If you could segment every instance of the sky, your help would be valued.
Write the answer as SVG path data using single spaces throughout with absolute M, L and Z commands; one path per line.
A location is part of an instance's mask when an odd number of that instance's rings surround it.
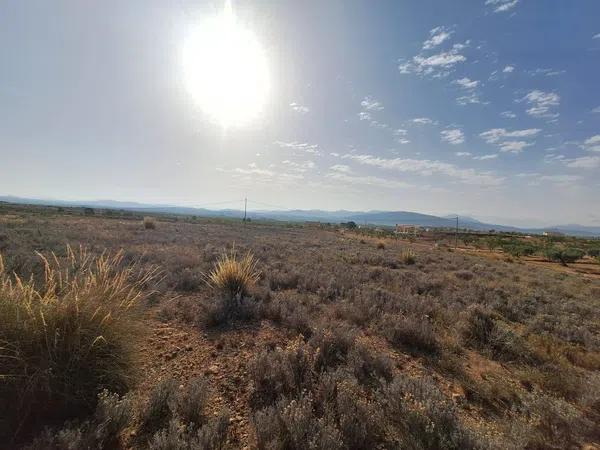
M 219 208 L 241 208 L 244 196 L 254 209 L 401 210 L 441 215 L 457 214 L 514 225 L 600 224 L 600 1 L 518 0 L 292 1 L 233 0 L 232 7 L 237 23 L 251 31 L 265 54 L 269 84 L 260 112 L 247 124 L 225 127 L 209 116 L 191 92 L 183 70 L 183 43 L 207 19 L 223 12 L 223 1 L 24 1 L 0 2 L 0 195 L 72 200 L 105 199 Z M 251 72 L 252 67 L 240 67 L 235 76 Z

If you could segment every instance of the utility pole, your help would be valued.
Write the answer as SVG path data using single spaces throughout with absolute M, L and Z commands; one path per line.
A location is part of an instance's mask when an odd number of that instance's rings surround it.
M 247 198 L 245 198 L 244 201 L 245 202 L 244 209 L 244 216 L 243 221 L 246 222 L 247 214 Z
M 457 215 L 456 219 L 456 223 L 455 240 L 455 249 L 457 249 L 458 243 L 458 221 L 459 217 Z

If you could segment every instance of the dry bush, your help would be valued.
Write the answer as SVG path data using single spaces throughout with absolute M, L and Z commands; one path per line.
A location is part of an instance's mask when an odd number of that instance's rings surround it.
M 416 253 L 412 250 L 410 249 L 406 249 L 401 252 L 400 256 L 400 260 L 406 265 L 412 265 L 416 263 Z
M 156 224 L 155 219 L 149 216 L 147 216 L 143 218 L 143 223 L 144 229 L 148 230 L 152 230 L 156 229 Z
M 28 434 L 40 423 L 49 423 L 80 415 L 94 410 L 99 392 L 105 389 L 121 394 L 129 389 L 133 380 L 134 365 L 133 350 L 137 327 L 136 304 L 142 297 L 142 287 L 155 275 L 154 270 L 140 275 L 135 267 L 122 268 L 122 252 L 93 257 L 82 248 L 76 254 L 69 246 L 66 259 L 61 262 L 54 254 L 48 259 L 40 255 L 45 267 L 45 277 L 42 285 L 38 287 L 33 280 L 23 280 L 5 273 L 0 259 L 0 351 L 0 373 L 4 380 L 0 387 L 0 398 L 4 404 L 13 406 L 0 420 L 0 435 L 5 436 Z
M 383 250 L 384 248 L 385 250 L 385 242 L 383 241 L 378 241 L 377 246 L 376 244 L 377 249 Z
M 148 441 L 150 449 L 158 450 L 177 449 L 222 449 L 225 445 L 229 424 L 229 417 L 227 411 L 222 411 L 214 417 L 210 417 L 207 407 L 211 392 L 208 381 L 201 377 L 189 381 L 183 388 L 173 379 L 165 379 L 153 388 L 147 401 L 139 404 L 138 416 L 139 420 L 137 438 L 140 443 Z
M 24 448 L 28 450 L 53 450 L 76 449 L 96 449 L 105 450 L 119 448 L 119 442 L 122 432 L 131 425 L 134 416 L 133 403 L 130 397 L 126 396 L 122 398 L 105 390 L 99 394 L 95 414 L 91 419 L 82 423 L 69 423 L 64 428 L 57 430 L 47 429 L 29 445 Z
M 438 352 L 440 347 L 432 326 L 426 318 L 418 319 L 414 317 L 406 317 L 398 315 L 386 314 L 382 319 L 379 326 L 382 335 L 395 347 L 405 349 L 414 353 L 419 353 L 434 354 Z
M 470 449 L 483 449 L 489 447 L 485 441 L 475 436 L 462 425 L 458 418 L 456 408 L 439 390 L 432 381 L 424 378 L 412 379 L 399 375 L 384 390 L 383 399 L 385 415 L 397 428 L 399 432 L 397 446 L 399 448 L 432 449 L 430 450 L 447 449 L 465 450 Z
M 220 291 L 229 298 L 240 298 L 247 295 L 250 287 L 258 281 L 261 275 L 257 268 L 257 262 L 252 253 L 249 252 L 242 256 L 239 256 L 234 247 L 231 252 L 222 254 L 211 271 L 206 277 L 207 283 L 215 289 Z
M 526 363 L 535 362 L 539 359 L 531 351 L 522 338 L 506 327 L 506 325 L 499 325 L 492 312 L 480 307 L 474 307 L 469 310 L 466 323 L 462 331 L 464 341 L 468 345 L 474 348 L 489 354 L 492 358 L 504 361 L 517 361 Z

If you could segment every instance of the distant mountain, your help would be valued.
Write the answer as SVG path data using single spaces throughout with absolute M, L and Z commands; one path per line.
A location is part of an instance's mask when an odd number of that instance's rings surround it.
M 255 219 L 290 221 L 316 221 L 337 223 L 353 221 L 360 225 L 363 224 L 385 226 L 393 226 L 400 224 L 439 228 L 456 228 L 456 216 L 439 216 L 403 211 L 355 211 L 339 210 L 335 211 L 313 210 L 253 210 L 248 212 L 249 217 Z M 37 205 L 84 207 L 127 210 L 134 212 L 191 215 L 203 217 L 218 217 L 239 218 L 243 217 L 244 211 L 235 209 L 226 209 L 218 210 L 170 205 L 150 204 L 109 200 L 81 201 L 71 201 L 23 198 L 12 196 L 0 196 L 0 201 L 11 203 Z M 562 225 L 543 228 L 527 228 L 485 223 L 471 217 L 459 215 L 459 228 L 481 231 L 493 230 L 500 231 L 540 234 L 544 231 L 557 231 L 565 234 L 586 237 L 600 236 L 600 226 L 586 226 L 575 224 Z

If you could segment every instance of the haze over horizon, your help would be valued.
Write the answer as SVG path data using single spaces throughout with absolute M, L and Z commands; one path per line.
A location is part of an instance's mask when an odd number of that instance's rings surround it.
M 231 2 L 236 25 L 231 42 L 206 46 L 207 20 L 223 13 L 222 1 L 39 2 L 31 0 L 0 5 L 0 159 L 0 194 L 79 201 L 105 199 L 201 207 L 244 197 L 293 209 L 412 211 L 437 215 L 457 213 L 508 225 L 600 224 L 600 95 L 596 81 L 600 78 L 600 4 L 591 0 L 553 4 L 540 0 L 514 0 L 370 2 L 267 2 L 252 0 Z M 231 51 L 241 58 L 225 62 L 232 77 L 223 82 L 209 59 Z M 230 105 L 222 97 L 235 94 Z

